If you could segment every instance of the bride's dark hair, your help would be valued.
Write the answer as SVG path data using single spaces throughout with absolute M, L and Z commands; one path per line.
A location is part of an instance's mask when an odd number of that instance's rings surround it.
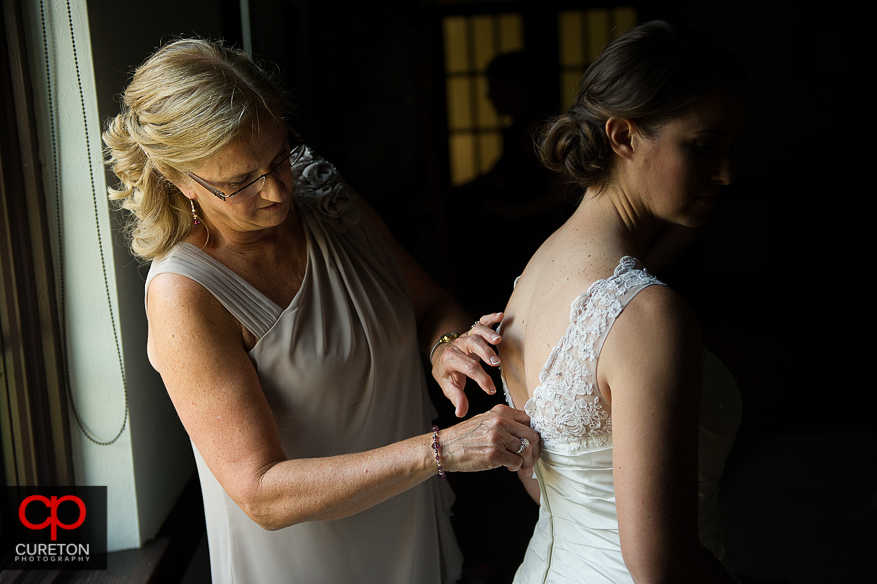
M 676 27 L 664 21 L 652 21 L 635 27 L 612 41 L 589 67 L 582 78 L 575 103 L 566 113 L 547 122 L 539 140 L 539 153 L 544 165 L 551 170 L 564 175 L 584 189 L 593 186 L 603 187 L 610 179 L 612 152 L 605 131 L 606 121 L 610 118 L 631 119 L 646 138 L 653 135 L 666 122 L 681 115 L 697 101 L 724 86 L 734 86 L 742 83 L 742 72 L 737 62 L 724 50 L 714 44 L 704 32 L 693 29 Z

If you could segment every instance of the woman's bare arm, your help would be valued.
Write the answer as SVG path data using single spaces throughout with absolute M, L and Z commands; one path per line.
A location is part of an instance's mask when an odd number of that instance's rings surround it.
M 395 496 L 438 473 L 429 433 L 370 451 L 325 458 L 288 460 L 281 447 L 278 431 L 253 365 L 246 353 L 240 325 L 205 288 L 184 276 L 161 274 L 150 283 L 148 298 L 150 360 L 160 373 L 185 428 L 207 464 L 227 493 L 253 520 L 266 529 L 277 529 L 305 521 L 328 520 L 349 516 Z M 516 456 L 521 437 L 537 440 L 525 414 L 500 406 L 491 411 L 441 431 L 442 461 L 446 471 L 473 471 L 505 466 L 514 470 L 535 463 L 531 448 Z

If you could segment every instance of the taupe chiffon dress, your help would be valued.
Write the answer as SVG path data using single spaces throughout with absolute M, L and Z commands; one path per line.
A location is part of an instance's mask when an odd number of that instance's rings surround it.
M 205 286 L 259 341 L 249 353 L 277 424 L 284 453 L 291 459 L 329 456 L 365 451 L 429 432 L 434 411 L 428 396 L 416 335 L 415 318 L 403 274 L 385 242 L 354 203 L 356 195 L 343 183 L 332 165 L 309 151 L 294 167 L 296 200 L 307 238 L 307 270 L 300 289 L 288 307 L 279 307 L 232 271 L 191 244 L 182 243 L 153 263 L 145 286 L 159 273 L 179 273 Z M 224 491 L 193 445 L 204 498 L 213 583 L 400 583 L 423 584 L 455 581 L 460 577 L 462 558 L 448 518 L 453 495 L 446 483 L 436 477 L 377 506 L 350 517 L 333 521 L 304 523 L 273 532 L 266 531 L 250 520 Z M 211 375 L 207 370 L 192 375 Z

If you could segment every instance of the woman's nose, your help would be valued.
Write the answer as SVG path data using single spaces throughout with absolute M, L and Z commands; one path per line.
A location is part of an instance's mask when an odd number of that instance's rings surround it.
M 264 199 L 275 202 L 281 202 L 291 195 L 291 181 L 287 180 L 279 173 L 275 171 L 266 176 L 266 181 L 261 190 L 260 194 Z
M 733 183 L 735 177 L 734 175 L 733 166 L 730 157 L 726 156 L 716 171 L 713 180 L 719 184 L 727 186 Z

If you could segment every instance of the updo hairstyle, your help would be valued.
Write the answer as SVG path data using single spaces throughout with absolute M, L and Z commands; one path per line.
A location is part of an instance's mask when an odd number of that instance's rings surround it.
M 544 165 L 584 189 L 593 186 L 602 189 L 611 179 L 613 152 L 604 128 L 609 118 L 631 119 L 646 139 L 654 137 L 665 123 L 681 115 L 697 101 L 724 86 L 734 86 L 742 83 L 741 69 L 730 55 L 712 43 L 706 34 L 693 29 L 678 28 L 662 21 L 652 21 L 635 27 L 612 41 L 589 67 L 582 78 L 575 103 L 566 113 L 548 122 L 539 138 L 539 153 Z
M 268 72 L 250 59 L 243 51 L 225 46 L 222 42 L 197 39 L 179 39 L 162 46 L 137 69 L 122 96 L 122 112 L 108 121 L 103 137 L 106 147 L 107 163 L 121 183 L 109 190 L 109 197 L 134 214 L 126 227 L 132 251 L 138 258 L 149 261 L 164 254 L 185 237 L 193 227 L 190 203 L 173 183 L 187 180 L 186 172 L 250 132 L 257 133 L 263 124 L 282 119 L 288 104 L 283 92 Z

